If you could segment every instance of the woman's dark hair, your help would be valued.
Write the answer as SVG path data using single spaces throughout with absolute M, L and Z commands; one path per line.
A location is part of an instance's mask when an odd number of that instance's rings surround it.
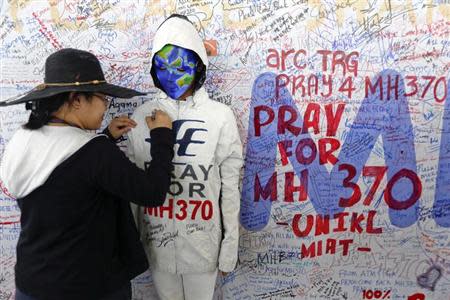
M 93 93 L 76 93 L 71 97 L 71 92 L 67 92 L 40 99 L 26 104 L 26 108 L 32 110 L 27 123 L 23 125 L 24 130 L 25 129 L 33 130 L 38 129 L 47 124 L 52 118 L 52 114 L 58 110 L 62 106 L 67 102 L 69 103 L 72 102 L 76 95 L 85 95 L 86 99 L 90 102 Z

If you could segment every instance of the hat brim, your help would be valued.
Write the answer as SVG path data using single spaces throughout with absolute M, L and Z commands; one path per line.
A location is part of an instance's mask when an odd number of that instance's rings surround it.
M 132 89 L 126 88 L 111 84 L 107 83 L 102 83 L 98 84 L 94 84 L 74 86 L 48 86 L 43 89 L 36 89 L 32 90 L 23 96 L 17 99 L 6 100 L 0 102 L 0 106 L 7 106 L 19 104 L 37 100 L 66 92 L 92 92 L 101 93 L 110 96 L 120 98 L 132 98 L 132 97 L 145 95 L 147 94 Z

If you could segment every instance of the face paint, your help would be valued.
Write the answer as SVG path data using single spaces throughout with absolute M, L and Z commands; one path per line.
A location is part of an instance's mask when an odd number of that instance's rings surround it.
M 155 54 L 154 65 L 157 77 L 163 89 L 170 98 L 177 99 L 185 93 L 192 85 L 197 67 L 197 57 L 193 51 L 180 47 L 172 45 L 167 45 Z

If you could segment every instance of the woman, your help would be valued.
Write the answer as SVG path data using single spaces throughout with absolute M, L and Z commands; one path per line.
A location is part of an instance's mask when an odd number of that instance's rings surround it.
M 152 156 L 157 158 L 143 171 L 130 162 L 113 142 L 105 135 L 97 135 L 89 131 L 100 128 L 107 105 L 106 95 L 124 98 L 129 98 L 142 93 L 106 83 L 98 59 L 89 52 L 73 49 L 64 49 L 48 56 L 45 67 L 45 82 L 20 99 L 1 103 L 5 105 L 24 103 L 32 110 L 28 123 L 16 132 L 5 150 L 0 172 L 1 178 L 11 194 L 16 197 L 21 211 L 21 231 L 17 247 L 17 263 L 15 268 L 16 290 L 16 299 L 131 299 L 130 280 L 147 269 L 148 265 L 131 213 L 129 202 L 151 207 L 162 205 L 169 185 L 173 150 L 171 120 L 166 113 L 158 110 L 145 119 L 151 136 Z M 115 139 L 137 125 L 132 120 L 122 117 L 113 120 L 108 127 L 110 136 Z

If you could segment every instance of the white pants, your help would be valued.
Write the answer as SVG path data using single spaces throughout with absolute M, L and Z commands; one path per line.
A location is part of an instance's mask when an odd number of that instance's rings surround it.
M 152 276 L 156 290 L 160 299 L 161 300 L 212 300 L 218 271 L 217 269 L 212 272 L 185 274 L 174 274 L 153 270 L 152 271 Z

